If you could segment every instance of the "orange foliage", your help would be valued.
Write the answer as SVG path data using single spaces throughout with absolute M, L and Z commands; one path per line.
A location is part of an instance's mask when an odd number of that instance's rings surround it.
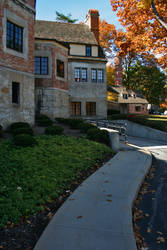
M 150 5 L 150 0 L 110 0 L 112 7 L 113 11 L 116 11 L 119 18 L 119 20 L 126 30 L 126 32 L 120 31 L 116 31 L 114 25 L 109 24 L 105 21 L 101 21 L 100 26 L 100 40 L 102 45 L 106 48 L 111 50 L 111 43 L 115 42 L 115 44 L 119 49 L 119 54 L 125 55 L 129 52 L 144 53 L 150 52 L 153 54 L 159 54 L 158 62 L 163 68 L 167 67 L 167 45 L 166 47 L 167 39 L 167 31 L 157 20 Z M 155 0 L 154 2 L 157 10 L 160 16 L 167 22 L 167 0 Z

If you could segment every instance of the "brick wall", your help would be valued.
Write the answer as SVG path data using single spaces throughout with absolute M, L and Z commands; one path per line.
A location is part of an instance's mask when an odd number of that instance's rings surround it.
M 0 65 L 2 66 L 6 66 L 15 70 L 22 71 L 29 73 L 33 73 L 34 71 L 34 14 L 26 9 L 22 8 L 21 6 L 17 5 L 12 1 L 8 0 L 4 0 L 0 1 L 0 54 Z M 4 44 L 4 37 L 6 21 L 7 17 L 5 16 L 6 10 L 10 13 L 17 18 L 20 18 L 20 20 L 24 20 L 25 24 L 26 22 L 27 34 L 27 40 L 24 36 L 24 39 L 26 39 L 26 48 L 25 48 L 27 51 L 25 55 L 21 53 L 14 54 L 15 50 L 10 50 L 6 51 L 6 44 Z M 29 2 L 33 5 L 34 1 L 33 0 Z M 22 25 L 20 22 L 20 26 Z
M 49 78 L 44 76 L 43 76 L 40 78 L 39 79 L 36 75 L 35 82 L 36 87 L 48 87 L 57 88 L 61 89 L 68 90 L 68 50 L 55 44 L 42 43 L 36 42 L 35 45 L 35 53 L 39 52 L 38 53 L 39 56 L 43 56 L 44 54 L 44 52 L 49 52 L 50 55 L 49 60 L 51 60 L 51 65 L 49 71 L 51 71 L 51 74 Z M 65 77 L 62 79 L 56 76 L 56 60 L 57 58 L 64 61 L 65 69 Z
M 128 104 L 127 109 L 128 107 L 128 113 L 129 113 L 136 114 L 134 113 L 139 114 L 147 114 L 148 112 L 147 108 L 147 104 Z M 139 107 L 140 105 L 140 111 L 136 111 L 136 106 Z

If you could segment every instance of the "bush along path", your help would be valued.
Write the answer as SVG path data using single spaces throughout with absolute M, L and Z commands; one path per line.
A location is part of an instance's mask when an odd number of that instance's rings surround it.
M 103 164 L 104 159 L 110 159 L 113 155 L 111 149 L 103 144 L 93 142 L 83 138 L 79 138 L 60 136 L 45 136 L 35 137 L 37 143 L 32 147 L 22 147 L 14 146 L 12 141 L 2 141 L 0 144 L 0 179 L 1 183 L 0 198 L 0 249 L 9 250 L 28 250 L 32 249 L 45 227 L 61 204 L 80 183 Z

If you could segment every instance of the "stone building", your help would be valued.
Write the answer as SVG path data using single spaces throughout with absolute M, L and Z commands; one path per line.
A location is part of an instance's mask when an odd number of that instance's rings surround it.
M 22 121 L 28 122 L 33 125 L 34 121 L 34 110 L 35 106 L 34 101 L 34 29 L 35 7 L 35 0 L 1 0 L 0 3 L 0 69 L 0 123 L 6 128 L 11 122 Z
M 68 75 L 60 76 L 56 79 L 55 84 L 55 86 L 52 81 L 52 89 L 49 90 L 53 98 L 52 92 L 54 87 L 55 95 L 57 90 L 68 90 L 68 95 L 61 96 L 64 98 L 64 109 L 63 113 L 73 117 L 87 117 L 91 116 L 100 117 L 106 117 L 107 113 L 106 86 L 106 60 L 103 52 L 99 44 L 99 14 L 97 10 L 89 10 L 85 23 L 77 24 L 42 21 L 37 20 L 35 26 L 35 38 L 36 48 L 35 53 L 39 52 L 38 50 L 43 51 L 41 55 L 46 57 L 49 49 L 49 43 L 56 43 L 56 46 L 61 46 L 61 50 L 57 59 L 59 60 L 59 66 L 63 67 L 65 73 L 68 67 Z M 53 65 L 52 68 L 52 77 L 49 78 L 49 71 L 48 73 L 48 77 L 43 77 L 43 81 L 39 80 L 39 76 L 36 76 L 36 87 L 43 85 L 43 91 L 47 90 L 49 85 L 56 75 L 55 71 L 59 70 L 53 55 L 52 60 Z M 56 113 L 57 115 L 62 116 L 61 106 L 57 102 L 54 107 L 60 109 Z M 68 65 L 66 62 L 66 56 L 67 50 L 64 46 L 68 46 Z M 37 49 L 39 42 L 43 44 L 43 48 Z M 45 101 L 43 104 L 42 110 L 47 110 Z M 46 93 L 46 98 L 50 98 L 49 97 Z M 57 79 L 60 83 L 56 83 Z M 68 85 L 65 83 L 67 79 Z M 54 109 L 53 105 L 50 104 Z M 49 58 L 49 53 L 47 57 Z M 69 104 L 67 108 L 67 103 Z
M 40 39 L 36 38 L 35 43 L 35 84 L 36 106 L 36 113 L 40 113 L 48 115 L 49 117 L 53 119 L 56 117 L 69 117 L 69 102 L 68 79 L 68 47 L 62 43 L 58 42 L 54 39 Z

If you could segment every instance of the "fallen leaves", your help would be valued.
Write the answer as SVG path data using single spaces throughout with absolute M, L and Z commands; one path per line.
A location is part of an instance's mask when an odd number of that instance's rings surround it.
M 82 219 L 84 217 L 82 216 L 78 216 L 77 219 Z
M 165 238 L 161 236 L 160 238 L 160 236 L 156 238 L 157 242 L 157 243 L 161 244 L 159 243 L 164 243 L 165 242 Z

